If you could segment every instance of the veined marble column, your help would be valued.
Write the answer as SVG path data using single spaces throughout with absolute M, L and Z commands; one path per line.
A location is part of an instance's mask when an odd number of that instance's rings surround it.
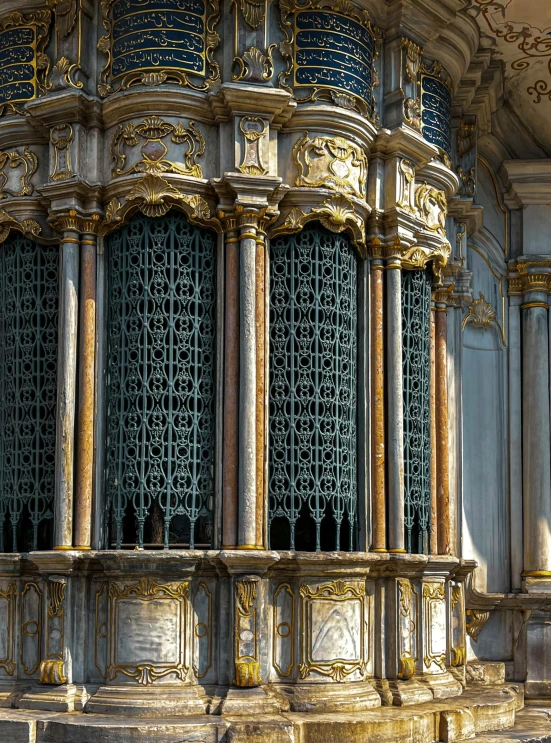
M 389 523 L 388 546 L 390 552 L 405 552 L 404 474 L 403 394 L 402 310 L 401 303 L 401 262 L 399 258 L 393 257 L 388 261 L 386 269 L 387 317 L 387 341 L 388 417 L 388 490 L 389 496 L 388 505 Z
M 239 440 L 239 506 L 238 529 L 238 547 L 242 549 L 256 549 L 257 454 L 257 359 L 256 336 L 256 261 L 257 239 L 257 217 L 253 214 L 244 213 L 239 217 L 240 233 L 240 357 Z
M 61 243 L 61 269 L 58 342 L 58 388 L 55 477 L 54 532 L 54 550 L 72 550 L 73 540 L 73 491 L 77 361 L 79 254 L 80 240 L 74 218 L 60 220 L 60 226 L 63 232 Z
M 510 527 L 511 549 L 511 586 L 513 590 L 521 590 L 521 576 L 523 569 L 523 518 L 522 447 L 522 353 L 521 314 L 520 305 L 523 298 L 514 295 L 509 298 L 509 432 L 509 469 L 510 491 Z
M 224 393 L 223 448 L 223 489 L 222 542 L 223 549 L 233 548 L 238 544 L 237 525 L 238 521 L 239 423 L 239 235 L 236 217 L 231 217 L 226 220 L 225 255 L 225 306 Z
M 438 554 L 438 509 L 437 486 L 436 418 L 436 353 L 435 306 L 434 302 L 431 303 L 430 324 L 430 452 L 431 450 L 430 465 L 431 525 L 430 548 L 431 554 Z
M 257 233 L 256 264 L 256 305 L 255 309 L 257 381 L 256 392 L 256 436 L 257 440 L 256 459 L 256 487 L 257 491 L 256 508 L 256 546 L 260 547 L 264 546 L 264 518 L 266 495 L 267 473 L 265 469 L 267 458 L 266 440 L 267 436 L 267 419 L 266 415 L 267 405 L 266 393 L 267 389 L 267 336 L 268 319 L 267 296 L 267 267 L 266 236 L 260 224 Z
M 371 417 L 372 421 L 371 428 L 372 440 L 371 444 L 372 500 L 372 552 L 386 552 L 386 519 L 385 464 L 384 359 L 384 311 L 383 307 L 384 295 L 383 285 L 384 281 L 383 273 L 384 269 L 382 260 L 373 260 L 371 264 Z
M 551 577 L 551 482 L 550 453 L 551 449 L 550 420 L 548 301 L 547 291 L 534 282 L 524 294 L 522 307 L 522 340 L 523 362 L 522 376 L 523 430 L 523 496 L 524 532 L 524 577 Z
M 75 532 L 74 539 L 75 547 L 79 549 L 91 549 L 91 543 L 93 470 L 94 452 L 95 363 L 96 282 L 96 262 L 97 240 L 93 222 L 84 225 L 81 243 L 80 286 L 79 369 L 79 389 L 76 486 L 75 503 Z
M 437 512 L 437 532 L 438 554 L 451 554 L 450 505 L 449 468 L 449 442 L 448 419 L 447 378 L 447 308 L 445 304 L 437 302 L 436 306 L 435 327 L 435 400 L 436 424 Z

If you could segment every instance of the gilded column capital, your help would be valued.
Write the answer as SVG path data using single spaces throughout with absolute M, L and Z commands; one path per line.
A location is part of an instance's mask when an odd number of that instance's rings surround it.
M 101 216 L 98 212 L 91 215 L 81 215 L 74 208 L 67 212 L 58 215 L 51 212 L 49 221 L 54 230 L 63 233 L 69 231 L 73 231 L 82 234 L 89 234 L 98 235 L 101 229 L 103 221 Z
M 551 293 L 551 259 L 536 257 L 532 258 L 528 256 L 524 256 L 510 266 L 510 272 L 508 278 L 510 296 L 527 294 L 532 293 Z

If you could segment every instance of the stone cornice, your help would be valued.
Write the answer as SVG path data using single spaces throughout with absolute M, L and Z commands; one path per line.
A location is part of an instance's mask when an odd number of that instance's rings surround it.
M 506 160 L 499 174 L 507 190 L 505 200 L 507 204 L 513 208 L 531 205 L 551 205 L 551 160 L 547 159 L 539 160 Z

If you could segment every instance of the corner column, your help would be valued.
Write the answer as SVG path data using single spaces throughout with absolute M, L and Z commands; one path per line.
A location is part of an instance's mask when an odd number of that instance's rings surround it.
M 72 550 L 73 540 L 73 499 L 75 424 L 77 359 L 79 260 L 79 233 L 77 228 L 76 215 L 71 214 L 68 219 L 62 218 L 58 224 L 62 231 L 61 252 L 60 304 L 59 311 L 58 387 L 55 477 L 54 529 L 54 550 Z
M 436 494 L 437 506 L 437 533 L 438 553 L 442 555 L 451 555 L 450 501 L 449 472 L 449 443 L 448 420 L 447 367 L 447 305 L 443 302 L 436 301 L 435 314 L 435 406 L 434 410 L 436 422 L 436 476 L 437 490 Z
M 83 224 L 83 231 L 81 243 L 80 289 L 79 367 L 79 389 L 76 488 L 75 505 L 75 531 L 74 538 L 75 548 L 86 550 L 91 549 L 94 446 L 95 378 L 96 308 L 96 270 L 97 230 L 99 217 Z
M 239 443 L 239 502 L 238 547 L 243 549 L 254 549 L 256 545 L 257 454 L 257 395 L 256 300 L 256 266 L 257 220 L 256 215 L 249 213 L 242 213 L 239 218 L 240 288 L 240 352 Z
M 239 336 L 240 329 L 239 316 L 239 263 L 240 240 L 236 217 L 228 217 L 225 222 L 225 265 L 226 269 L 225 284 L 224 403 L 223 442 L 223 492 L 222 543 L 223 549 L 234 548 L 238 542 L 237 525 L 238 521 L 239 459 Z
M 551 578 L 551 514 L 550 409 L 549 348 L 547 276 L 539 277 L 530 274 L 523 283 L 522 326 L 522 349 L 523 461 L 524 568 L 523 577 L 528 578 Z
M 393 256 L 387 263 L 386 269 L 387 309 L 387 340 L 388 416 L 388 485 L 389 499 L 388 503 L 389 521 L 388 548 L 390 552 L 405 552 L 404 476 L 403 390 L 403 363 L 401 285 L 401 259 Z
M 384 266 L 382 260 L 375 259 L 371 263 L 371 414 L 372 418 L 371 433 L 372 438 L 371 453 L 372 493 L 372 552 L 387 552 L 386 517 L 385 469 L 385 441 L 384 348 Z

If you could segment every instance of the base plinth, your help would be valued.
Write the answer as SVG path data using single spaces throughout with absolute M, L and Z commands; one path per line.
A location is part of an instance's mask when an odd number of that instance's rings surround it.
M 62 712 L 79 712 L 83 710 L 90 695 L 97 687 L 87 687 L 83 685 L 73 684 L 66 684 L 57 686 L 50 686 L 36 685 L 23 695 L 18 704 L 19 709 Z
M 87 713 L 118 715 L 133 717 L 155 717 L 159 716 L 200 715 L 206 714 L 208 701 L 202 689 L 196 686 L 168 685 L 149 687 L 142 687 L 126 685 L 119 686 L 102 686 L 89 700 L 85 708 Z
M 295 712 L 311 713 L 352 712 L 360 712 L 381 706 L 381 698 L 370 682 L 356 682 L 338 684 L 318 683 L 290 685 L 279 685 L 274 688 L 275 693 L 285 696 L 289 701 L 290 709 Z

